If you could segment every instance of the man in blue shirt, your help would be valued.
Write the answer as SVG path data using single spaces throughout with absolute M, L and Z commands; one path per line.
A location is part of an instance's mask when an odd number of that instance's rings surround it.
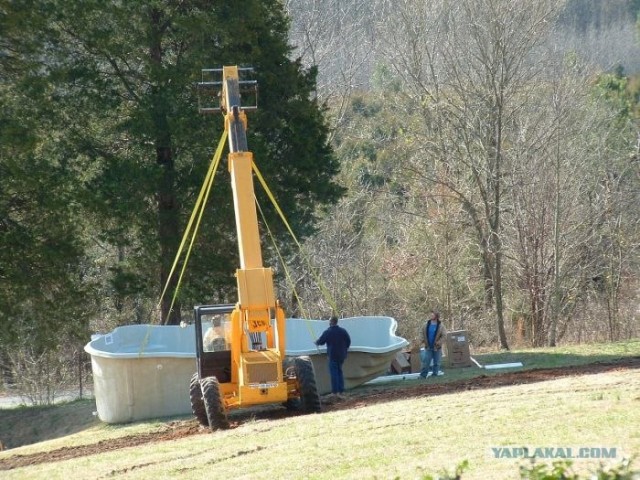
M 340 398 L 344 392 L 344 378 L 342 368 L 343 363 L 347 357 L 347 353 L 351 343 L 350 337 L 347 331 L 338 325 L 338 318 L 334 316 L 330 318 L 330 325 L 314 343 L 319 346 L 327 344 L 327 351 L 331 381 L 332 394 Z
M 445 335 L 445 330 L 440 320 L 438 312 L 432 311 L 429 319 L 422 328 L 421 335 L 422 341 L 425 346 L 424 353 L 422 357 L 422 368 L 420 376 L 425 379 L 429 373 L 430 364 L 433 362 L 433 366 L 432 373 L 434 377 L 439 375 L 440 362 L 442 357 L 442 346 Z

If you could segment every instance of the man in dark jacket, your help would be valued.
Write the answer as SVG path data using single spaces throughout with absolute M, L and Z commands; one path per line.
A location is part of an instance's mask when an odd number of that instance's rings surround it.
M 325 330 L 315 343 L 317 345 L 327 345 L 327 351 L 331 380 L 332 394 L 341 398 L 344 391 L 344 379 L 342 367 L 347 355 L 351 342 L 350 336 L 346 330 L 338 325 L 338 318 L 334 316 L 330 320 L 330 324 L 329 328 Z

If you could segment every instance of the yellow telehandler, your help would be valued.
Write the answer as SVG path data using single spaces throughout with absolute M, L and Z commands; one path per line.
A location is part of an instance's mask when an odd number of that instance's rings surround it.
M 298 357 L 285 361 L 286 344 L 285 313 L 275 296 L 271 269 L 263 266 L 252 173 L 253 156 L 247 145 L 247 117 L 241 103 L 241 88 L 250 87 L 257 88 L 255 81 L 240 81 L 240 69 L 236 66 L 225 66 L 221 71 L 222 82 L 205 82 L 209 87 L 214 84 L 221 86 L 220 109 L 223 113 L 229 145 L 228 166 L 231 177 L 240 262 L 240 267 L 236 271 L 238 298 L 237 304 L 201 305 L 194 308 L 197 371 L 190 381 L 190 396 L 193 413 L 202 425 L 208 425 L 212 430 L 229 428 L 228 410 L 263 404 L 281 403 L 288 408 L 298 408 L 306 412 L 320 412 L 321 406 L 313 366 L 308 357 Z

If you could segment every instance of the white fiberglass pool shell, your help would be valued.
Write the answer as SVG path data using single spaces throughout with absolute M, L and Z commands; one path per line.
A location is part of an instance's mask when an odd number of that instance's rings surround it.
M 190 413 L 189 384 L 191 377 L 196 370 L 194 326 L 129 325 L 116 328 L 110 334 L 94 336 L 84 349 L 91 355 L 97 411 L 100 420 L 109 423 L 120 423 L 152 418 Z M 348 331 L 353 341 L 344 368 L 346 389 L 353 388 L 387 372 L 396 353 L 408 344 L 406 340 L 395 335 L 397 324 L 392 317 L 354 317 L 340 320 L 339 324 Z M 329 325 L 328 321 L 297 319 L 286 319 L 287 356 L 310 356 L 314 365 L 319 394 L 330 392 L 330 381 L 326 351 L 326 347 L 315 347 L 314 342 Z
M 185 414 L 191 412 L 189 393 L 189 385 L 191 377 L 196 370 L 195 355 L 195 327 L 191 325 L 185 328 L 176 326 L 140 325 L 129 325 L 115 328 L 111 333 L 95 337 L 85 347 L 85 351 L 91 355 L 95 399 L 98 415 L 101 420 L 108 423 L 120 423 L 150 418 Z

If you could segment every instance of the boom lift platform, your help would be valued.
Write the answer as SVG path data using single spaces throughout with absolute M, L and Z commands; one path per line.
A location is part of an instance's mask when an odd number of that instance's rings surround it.
M 313 366 L 308 357 L 297 357 L 285 368 L 286 335 L 284 310 L 275 296 L 272 269 L 263 265 L 254 193 L 252 170 L 253 156 L 247 145 L 247 117 L 244 111 L 256 109 L 258 103 L 245 109 L 241 104 L 241 90 L 247 89 L 257 97 L 257 82 L 240 80 L 240 73 L 246 74 L 249 69 L 240 69 L 236 66 L 226 66 L 220 70 L 212 69 L 203 70 L 203 75 L 221 74 L 222 82 L 201 82 L 200 87 L 220 92 L 220 108 L 200 107 L 202 113 L 223 112 L 229 144 L 228 166 L 231 178 L 240 261 L 240 267 L 236 271 L 238 298 L 237 304 L 203 305 L 194 307 L 197 371 L 191 379 L 190 396 L 193 413 L 202 425 L 208 426 L 213 430 L 230 427 L 227 412 L 232 409 L 264 404 L 280 403 L 289 408 L 298 408 L 306 412 L 318 412 L 321 408 Z

